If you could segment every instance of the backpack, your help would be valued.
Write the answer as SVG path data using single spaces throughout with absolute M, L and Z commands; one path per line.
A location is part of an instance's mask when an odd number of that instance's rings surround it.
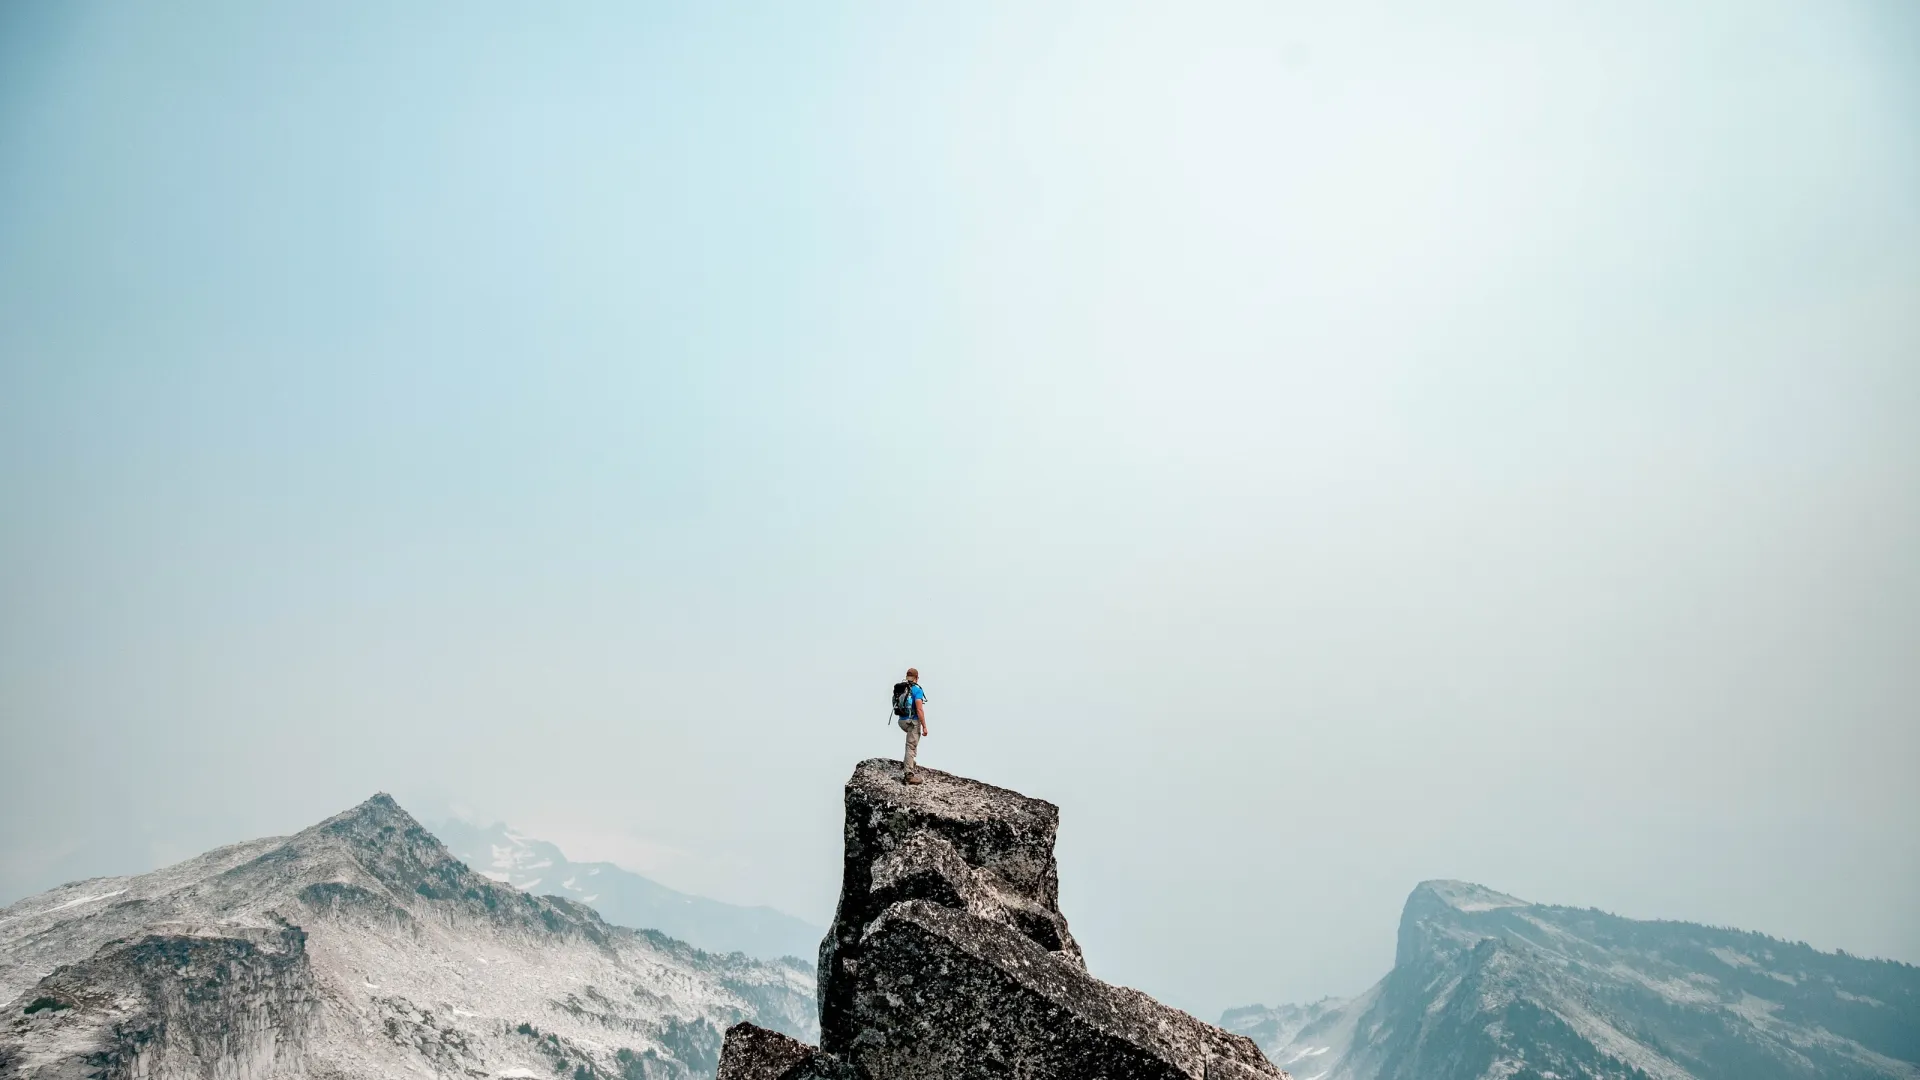
M 912 682 L 902 681 L 893 685 L 891 698 L 892 710 L 892 717 L 896 719 L 904 719 L 912 716 L 914 701 L 912 695 Z

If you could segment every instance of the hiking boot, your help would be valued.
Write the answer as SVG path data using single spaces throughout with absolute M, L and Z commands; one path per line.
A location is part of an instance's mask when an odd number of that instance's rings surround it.
M 923 777 L 916 772 L 905 777 L 903 782 L 909 784 L 921 784 L 924 782 Z

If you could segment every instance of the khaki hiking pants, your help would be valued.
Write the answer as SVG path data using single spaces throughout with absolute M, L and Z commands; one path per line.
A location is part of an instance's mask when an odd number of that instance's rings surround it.
M 920 735 L 919 723 L 915 717 L 903 717 L 896 721 L 906 734 L 903 762 L 903 776 L 909 776 L 913 773 Z

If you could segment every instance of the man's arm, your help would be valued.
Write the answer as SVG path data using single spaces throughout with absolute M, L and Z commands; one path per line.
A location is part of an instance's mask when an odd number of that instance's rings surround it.
M 924 696 L 915 699 L 915 714 L 920 726 L 921 736 L 929 735 L 926 719 L 926 704 Z

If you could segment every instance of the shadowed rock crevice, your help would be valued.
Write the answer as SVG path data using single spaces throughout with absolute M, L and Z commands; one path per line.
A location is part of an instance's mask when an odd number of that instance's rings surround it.
M 987 1077 L 1225 1080 L 1283 1077 L 1250 1040 L 1214 1027 L 1128 988 L 1112 986 L 1090 976 L 1058 905 L 1058 873 L 1053 850 L 1060 812 L 1052 804 L 973 780 L 923 768 L 924 784 L 902 785 L 897 762 L 877 758 L 860 764 L 847 784 L 843 886 L 836 917 L 820 951 L 821 1048 L 815 1049 L 743 1024 L 730 1030 L 721 1061 L 720 1080 L 779 1080 L 855 1076 L 871 1080 L 968 1080 Z

